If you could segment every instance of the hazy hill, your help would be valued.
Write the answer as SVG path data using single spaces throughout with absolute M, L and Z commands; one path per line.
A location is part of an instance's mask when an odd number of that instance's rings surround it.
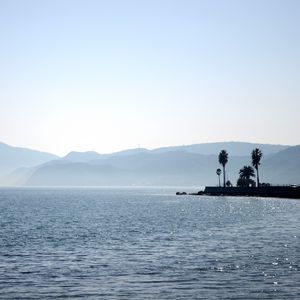
M 262 174 L 266 180 L 275 184 L 300 184 L 300 145 L 296 146 L 290 147 L 271 156 L 267 158 L 263 161 L 262 168 Z
M 300 183 L 299 169 L 300 159 L 300 146 L 290 147 L 279 145 L 260 145 L 248 143 L 229 142 L 225 143 L 204 144 L 174 147 L 169 147 L 152 150 L 142 149 L 131 149 L 110 154 L 99 154 L 95 152 L 72 152 L 60 159 L 50 155 L 50 161 L 44 162 L 40 165 L 33 168 L 21 168 L 13 172 L 6 180 L 7 184 L 42 186 L 68 185 L 72 186 L 83 185 L 91 186 L 122 185 L 212 185 L 217 184 L 216 168 L 221 167 L 218 163 L 218 154 L 221 149 L 226 149 L 229 153 L 229 161 L 227 165 L 227 178 L 235 184 L 238 176 L 239 169 L 245 165 L 251 164 L 250 155 L 253 148 L 257 146 L 263 150 L 264 155 L 260 171 L 261 182 L 282 183 Z
M 42 164 L 48 161 L 53 160 L 58 158 L 56 155 L 29 149 L 11 146 L 4 143 L 0 143 L 0 175 L 5 175 L 13 171 L 17 168 L 26 167 L 31 167 Z
M 98 153 L 93 151 L 81 152 L 72 151 L 64 157 L 62 159 L 64 160 L 76 162 L 84 162 L 92 160 L 99 159 L 101 158 L 101 155 Z
M 94 151 L 80 152 L 73 151 L 68 154 L 64 157 L 61 159 L 64 160 L 75 162 L 86 162 L 99 159 L 105 159 L 116 156 L 123 156 L 132 155 L 145 152 L 151 151 L 143 148 L 137 148 L 135 149 L 130 149 L 112 153 L 108 154 L 100 154 Z
M 215 143 L 207 143 L 188 145 L 179 146 L 171 147 L 165 147 L 151 150 L 156 153 L 160 153 L 174 151 L 183 151 L 200 154 L 206 155 L 215 154 L 219 153 L 221 149 L 226 149 L 228 153 L 232 156 L 245 156 L 249 155 L 254 148 L 260 148 L 264 154 L 264 155 L 268 155 L 276 153 L 285 149 L 290 146 L 284 145 L 262 144 L 255 143 L 237 142 L 217 142 Z
M 217 155 L 204 155 L 192 153 L 184 151 L 156 152 L 147 152 L 130 155 L 118 155 L 103 159 L 99 159 L 88 162 L 72 163 L 47 164 L 35 170 L 25 184 L 30 185 L 99 185 L 101 186 L 112 185 L 212 185 L 217 184 L 217 177 L 215 171 L 219 167 Z M 260 169 L 261 179 L 262 182 L 281 183 L 300 183 L 300 146 L 291 147 L 272 155 L 264 155 Z M 239 169 L 245 165 L 251 164 L 250 155 L 246 156 L 229 156 L 229 161 L 227 165 L 227 178 L 235 184 L 238 176 Z
M 87 163 L 75 163 L 45 166 L 36 170 L 27 182 L 28 185 L 103 185 L 198 185 L 207 184 L 213 180 L 215 183 L 216 156 L 206 156 L 180 151 L 154 154 L 152 153 L 146 153 L 124 156 L 118 156 L 94 161 Z
M 99 159 L 106 159 L 114 157 L 129 156 L 137 154 L 152 153 L 158 154 L 171 152 L 178 151 L 183 151 L 191 153 L 206 155 L 211 155 L 219 153 L 221 149 L 226 149 L 231 156 L 245 156 L 249 155 L 254 148 L 258 147 L 263 151 L 264 155 L 268 155 L 276 153 L 289 147 L 285 145 L 260 144 L 240 142 L 220 142 L 216 143 L 208 143 L 188 145 L 178 146 L 174 146 L 158 148 L 153 150 L 149 150 L 144 148 L 129 149 L 117 152 L 106 154 L 100 154 L 94 151 L 80 152 L 73 151 L 68 154 L 61 159 L 76 162 L 86 162 Z

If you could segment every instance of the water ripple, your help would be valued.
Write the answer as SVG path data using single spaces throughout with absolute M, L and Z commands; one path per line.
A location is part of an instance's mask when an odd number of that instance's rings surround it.
M 0 299 L 57 299 L 61 298 L 110 299 L 300 299 L 300 245 L 299 240 L 300 216 L 300 202 L 296 200 L 217 197 L 179 197 L 157 190 L 127 189 L 0 189 Z

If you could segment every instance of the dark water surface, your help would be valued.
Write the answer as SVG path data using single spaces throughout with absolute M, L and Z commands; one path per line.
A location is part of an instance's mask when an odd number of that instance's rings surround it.
M 172 189 L 0 189 L 0 299 L 78 298 L 91 299 L 300 299 L 300 201 L 284 199 L 266 199 L 233 197 L 175 196 Z

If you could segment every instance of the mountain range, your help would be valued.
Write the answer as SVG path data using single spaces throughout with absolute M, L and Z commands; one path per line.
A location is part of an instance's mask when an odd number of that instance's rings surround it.
M 11 146 L 0 142 L 0 176 L 6 175 L 8 174 L 17 168 L 24 167 L 33 167 L 51 160 L 55 160 L 59 158 L 58 156 L 52 154 L 25 148 Z
M 100 154 L 96 152 L 71 152 L 62 158 L 51 154 L 27 149 L 14 147 L 4 144 L 0 144 L 0 174 L 2 174 L 1 185 L 50 186 L 157 186 L 161 185 L 182 186 L 194 186 L 213 185 L 217 184 L 216 169 L 220 167 L 218 160 L 218 153 L 223 149 L 228 150 L 229 160 L 226 166 L 228 179 L 235 184 L 238 176 L 239 169 L 246 165 L 251 165 L 250 155 L 252 150 L 257 147 L 261 149 L 264 155 L 261 163 L 260 172 L 261 182 L 268 182 L 274 184 L 300 184 L 299 170 L 300 166 L 300 145 L 296 146 L 261 144 L 238 142 L 220 142 L 212 143 L 167 147 L 150 150 L 142 148 L 130 149 L 108 154 Z

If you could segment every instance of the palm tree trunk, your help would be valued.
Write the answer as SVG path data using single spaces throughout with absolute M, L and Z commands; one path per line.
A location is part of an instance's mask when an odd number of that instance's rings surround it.
M 257 187 L 259 187 L 260 186 L 259 177 L 258 167 L 256 168 L 257 174 Z
M 223 187 L 225 187 L 225 165 L 223 165 Z

